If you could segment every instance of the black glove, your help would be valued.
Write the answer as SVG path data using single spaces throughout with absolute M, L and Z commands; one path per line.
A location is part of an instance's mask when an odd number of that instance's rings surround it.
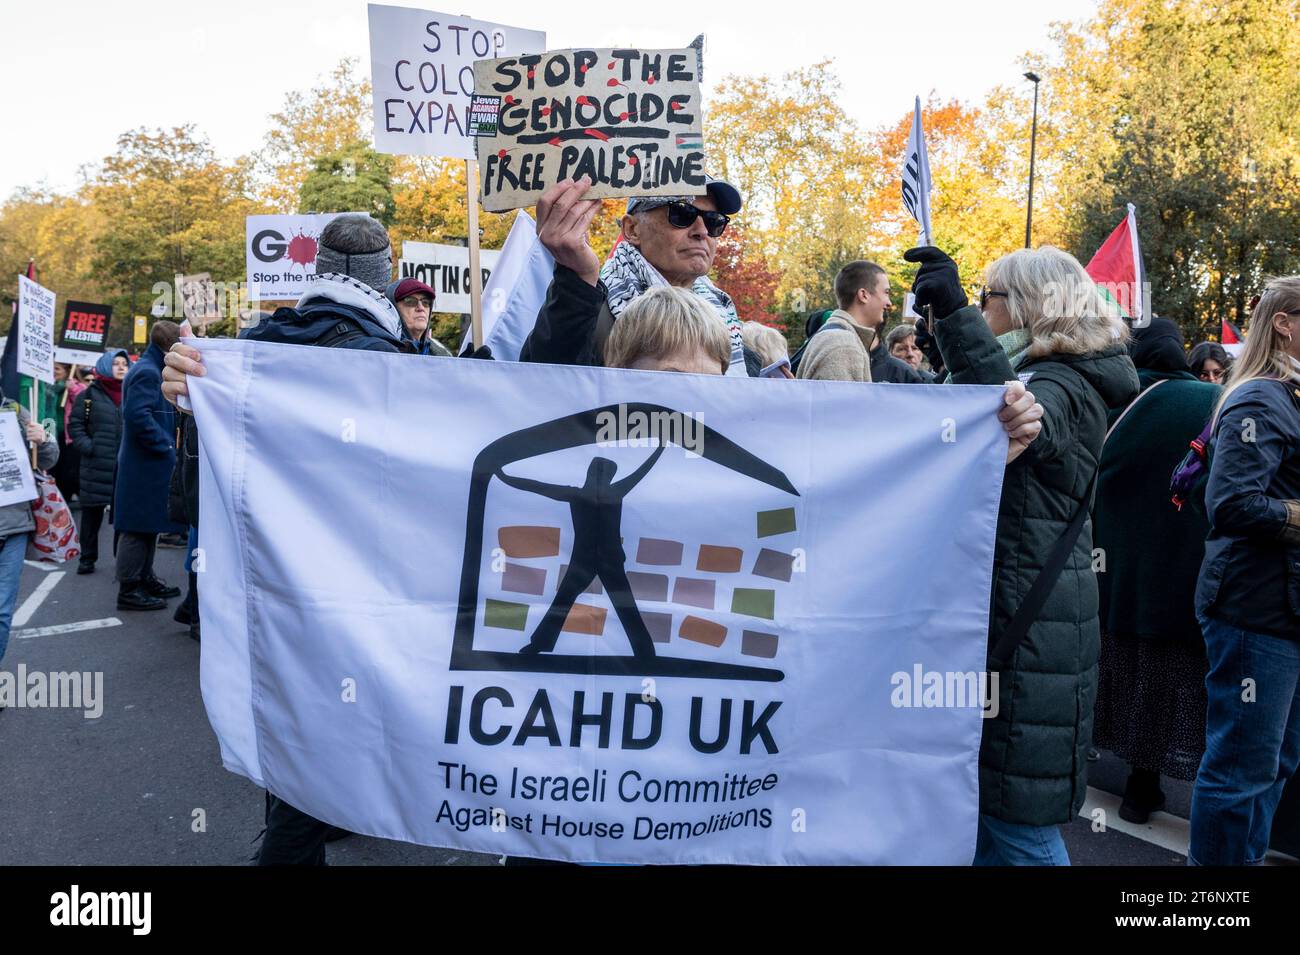
M 460 355 L 461 358 L 475 359 L 494 360 L 489 346 L 485 345 Z
M 927 305 L 931 310 L 930 315 L 937 320 L 946 318 L 968 304 L 968 299 L 962 287 L 956 263 L 944 251 L 932 246 L 910 248 L 904 255 L 905 261 L 922 263 L 912 287 L 915 297 L 914 310 L 921 314 Z

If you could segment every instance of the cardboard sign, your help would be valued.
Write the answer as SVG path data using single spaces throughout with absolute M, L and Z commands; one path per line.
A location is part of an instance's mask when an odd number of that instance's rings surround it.
M 68 301 L 65 305 L 65 315 L 59 338 L 59 345 L 55 350 L 55 361 L 63 363 L 81 365 L 93 365 L 104 351 L 111 319 L 112 306 L 74 301 Z
M 474 67 L 476 95 L 485 112 L 492 96 L 502 99 L 494 133 L 487 134 L 488 122 L 477 127 L 485 133 L 475 139 L 481 166 L 481 202 L 485 210 L 496 212 L 533 205 L 544 190 L 559 181 L 589 176 L 593 184 L 587 198 L 705 194 L 705 169 L 697 50 L 579 49 L 477 61 Z
M 256 215 L 246 217 L 246 258 L 247 280 L 252 300 L 296 300 L 315 276 L 315 266 L 320 234 L 328 223 L 342 213 L 326 213 L 311 215 Z
M 54 380 L 53 368 L 54 358 L 55 293 L 24 276 L 19 276 L 18 328 L 16 365 L 18 373 L 52 384 Z
M 399 278 L 414 277 L 432 287 L 437 295 L 431 311 L 445 313 L 470 314 L 470 281 L 468 249 L 463 246 L 407 241 L 402 244 L 403 257 L 399 265 Z M 483 288 L 487 286 L 489 278 L 501 253 L 493 250 L 481 250 L 480 254 Z
M 379 152 L 408 155 L 426 155 L 474 159 L 473 140 L 467 136 L 470 105 L 474 89 L 474 62 L 482 58 L 543 52 L 546 33 L 427 11 L 370 4 L 368 10 L 372 74 L 375 146 Z
M 180 290 L 184 318 L 197 330 L 205 327 L 208 323 L 222 319 L 221 311 L 217 300 L 216 287 L 209 273 L 199 273 L 191 275 L 177 275 L 177 284 Z
M 38 496 L 31 467 L 29 447 L 20 427 L 17 413 L 11 410 L 2 410 L 0 414 L 0 506 L 34 500 Z

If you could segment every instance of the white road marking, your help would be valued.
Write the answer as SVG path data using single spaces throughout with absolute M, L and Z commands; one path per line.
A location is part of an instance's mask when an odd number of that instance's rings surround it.
M 15 639 L 29 639 L 42 636 L 121 626 L 123 621 L 114 617 L 76 622 L 14 631 L 12 635 Z
M 40 607 L 44 600 L 64 576 L 66 572 L 56 572 L 46 577 L 36 589 L 28 597 L 13 615 L 11 626 L 20 627 L 28 622 Z
M 1080 813 L 1080 817 L 1091 820 L 1093 811 L 1099 809 L 1104 810 L 1106 830 L 1113 830 L 1184 856 L 1188 852 L 1190 823 L 1187 819 L 1165 812 L 1154 812 L 1146 824 L 1131 823 L 1120 818 L 1119 811 L 1122 800 L 1121 796 L 1102 791 L 1090 786 L 1087 799 Z M 1285 854 L 1270 849 L 1265 858 L 1263 865 L 1292 865 L 1299 861 Z
M 57 563 L 46 561 L 35 561 L 24 559 L 24 565 L 47 572 L 56 570 L 58 567 Z

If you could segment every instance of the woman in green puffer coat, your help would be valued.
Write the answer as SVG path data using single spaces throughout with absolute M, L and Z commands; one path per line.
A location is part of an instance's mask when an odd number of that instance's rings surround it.
M 989 267 L 979 309 L 968 305 L 954 262 L 937 248 L 910 249 L 906 260 L 922 263 L 914 285 L 918 311 L 927 306 L 934 317 L 934 335 L 954 384 L 999 384 L 1019 376 L 1043 408 L 1041 434 L 1006 468 L 996 538 L 990 620 L 989 650 L 997 645 L 1078 509 L 1088 505 L 1111 409 L 1125 407 L 1139 392 L 1137 373 L 1124 347 L 1128 329 L 1115 317 L 1077 260 L 1059 249 L 1018 250 Z M 999 668 L 997 717 L 985 720 L 980 757 L 980 818 L 975 863 L 994 865 L 1069 864 L 1058 826 L 1076 818 L 1086 796 L 1086 770 L 1098 676 L 1099 635 L 1098 588 L 1092 565 L 1092 532 L 1086 518 L 1063 569 L 1024 637 Z

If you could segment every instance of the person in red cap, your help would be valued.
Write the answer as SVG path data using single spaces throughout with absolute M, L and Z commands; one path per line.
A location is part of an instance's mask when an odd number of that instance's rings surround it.
M 430 286 L 412 276 L 389 283 L 384 293 L 396 307 L 401 318 L 403 335 L 412 343 L 419 354 L 446 357 L 451 357 L 451 352 L 431 335 L 431 313 L 436 294 Z

